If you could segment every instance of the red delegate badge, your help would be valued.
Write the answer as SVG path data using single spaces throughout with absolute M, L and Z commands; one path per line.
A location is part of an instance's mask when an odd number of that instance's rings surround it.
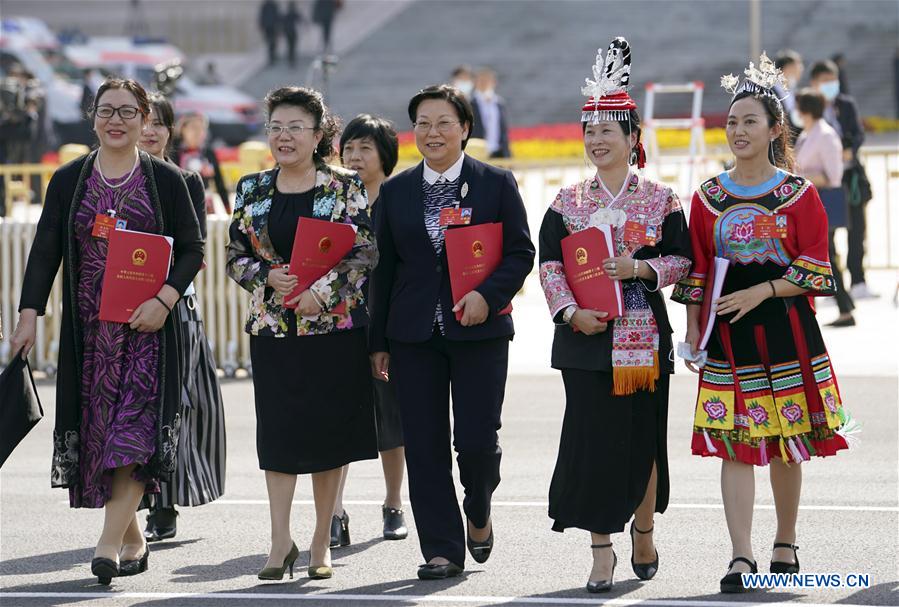
M 624 234 L 623 239 L 628 242 L 637 243 L 641 245 L 655 246 L 658 240 L 657 227 L 653 225 L 645 225 L 632 220 L 626 222 L 624 228 Z
M 753 218 L 754 228 L 754 234 L 756 238 L 765 239 L 783 239 L 787 237 L 788 219 L 787 215 L 758 215 Z
M 461 208 L 453 207 L 451 208 L 446 208 L 441 210 L 439 220 L 440 227 L 444 227 L 458 225 L 468 225 L 471 223 L 472 215 L 472 208 Z
M 114 229 L 125 229 L 127 225 L 127 220 L 119 218 L 118 219 L 109 215 L 99 213 L 95 215 L 95 220 L 91 235 L 96 238 L 108 239 L 111 231 Z

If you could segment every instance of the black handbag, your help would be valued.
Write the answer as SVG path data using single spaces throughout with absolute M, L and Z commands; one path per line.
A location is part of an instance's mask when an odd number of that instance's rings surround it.
M 28 362 L 22 358 L 21 353 L 17 353 L 0 375 L 0 468 L 14 449 L 29 432 L 43 417 L 43 412 Z
M 866 203 L 872 199 L 872 189 L 864 167 L 860 162 L 855 162 L 852 166 L 844 170 L 842 182 L 847 194 L 847 203 L 852 206 L 856 206 Z
M 848 225 L 848 211 L 845 191 L 843 187 L 838 187 L 834 188 L 822 188 L 818 190 L 828 218 L 828 226 L 830 230 Z

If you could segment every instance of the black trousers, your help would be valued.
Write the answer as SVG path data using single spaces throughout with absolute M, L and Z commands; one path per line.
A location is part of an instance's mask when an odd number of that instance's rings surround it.
M 829 245 L 829 258 L 835 282 L 836 292 L 835 297 L 840 313 L 844 314 L 852 312 L 855 307 L 851 296 L 845 287 L 843 276 L 843 269 L 839 257 L 835 248 L 834 238 L 835 230 L 829 230 L 828 247 Z
M 848 240 L 847 265 L 851 278 L 851 286 L 865 282 L 864 261 L 866 237 L 866 203 L 855 205 L 849 205 Z
M 469 342 L 449 341 L 436 332 L 429 341 L 415 344 L 391 342 L 390 379 L 395 382 L 401 411 L 411 505 L 425 562 L 439 555 L 460 566 L 465 566 L 465 528 L 460 514 L 452 476 L 451 435 L 464 491 L 463 510 L 474 526 L 482 528 L 488 523 L 492 495 L 500 481 L 501 450 L 498 440 L 508 363 L 509 337 Z M 453 427 L 451 432 L 449 415 L 450 394 L 452 398 Z

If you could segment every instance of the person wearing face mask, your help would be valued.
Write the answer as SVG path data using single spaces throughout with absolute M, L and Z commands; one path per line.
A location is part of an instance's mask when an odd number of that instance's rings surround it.
M 55 277 L 62 262 L 63 290 L 51 485 L 68 489 L 71 508 L 105 508 L 103 528 L 90 568 L 101 584 L 109 584 L 112 578 L 147 571 L 149 550 L 139 526 L 136 509 L 144 494 L 159 493 L 159 482 L 172 476 L 181 420 L 180 311 L 177 304 L 202 265 L 204 244 L 186 184 L 178 168 L 138 149 L 138 141 L 151 109 L 143 86 L 133 80 L 107 79 L 98 89 L 91 113 L 100 148 L 59 168 L 51 178 L 24 276 L 17 328 L 11 338 L 12 351 L 25 357 L 36 340 L 36 316 L 44 314 Z M 128 323 L 107 322 L 98 319 L 110 232 L 102 226 L 165 235 L 173 239 L 173 263 L 163 288 L 134 311 Z
M 395 384 L 389 382 L 387 377 L 374 374 L 374 386 L 375 416 L 378 433 L 378 445 L 387 493 L 382 508 L 383 529 L 382 534 L 384 539 L 393 540 L 405 539 L 408 535 L 400 492 L 402 487 L 404 472 L 404 451 L 399 404 L 396 399 Z M 398 160 L 398 138 L 393 126 L 384 119 L 365 114 L 361 114 L 348 123 L 340 137 L 339 150 L 344 167 L 356 171 L 363 181 L 370 203 L 372 218 L 375 222 L 380 207 L 377 203 L 382 183 L 390 176 Z M 349 466 L 344 466 L 337 501 L 331 525 L 331 547 L 350 545 L 349 516 L 344 508 L 343 499 L 344 488 Z
M 627 523 L 633 548 L 632 567 L 639 579 L 649 580 L 658 572 L 659 558 L 653 541 L 654 513 L 666 511 L 669 489 L 666 441 L 669 377 L 673 371 L 672 332 L 661 291 L 686 276 L 692 263 L 686 219 L 676 194 L 667 186 L 643 177 L 635 171 L 645 164 L 637 105 L 629 96 L 630 46 L 620 37 L 611 42 L 605 64 L 599 52 L 595 69 L 604 72 L 619 60 L 619 71 L 582 89 L 589 98 L 581 110 L 585 153 L 597 170 L 591 178 L 562 188 L 543 218 L 539 239 L 540 278 L 551 316 L 556 325 L 552 351 L 552 367 L 561 370 L 565 387 L 566 405 L 556 464 L 549 492 L 549 513 L 555 531 L 576 528 L 590 531 L 593 565 L 586 588 L 591 593 L 610 591 L 617 559 L 612 549 L 611 535 L 623 531 Z M 562 240 L 575 232 L 605 224 L 613 227 L 615 256 L 602 262 L 606 275 L 622 285 L 625 311 L 621 317 L 607 323 L 608 311 L 579 308 L 563 265 Z M 589 482 L 597 473 L 597 466 L 605 466 L 601 482 Z
M 503 314 L 533 266 L 534 248 L 530 238 L 525 208 L 512 173 L 473 159 L 464 153 L 472 125 L 472 107 L 459 90 L 446 84 L 421 89 L 409 102 L 408 113 L 423 162 L 385 181 L 380 190 L 376 229 L 381 258 L 371 281 L 372 320 L 370 344 L 374 374 L 395 383 L 401 411 L 411 505 L 425 562 L 418 570 L 419 579 L 440 579 L 457 576 L 464 570 L 466 544 L 475 562 L 484 563 L 495 545 L 490 500 L 500 481 L 501 449 L 498 438 L 508 365 L 508 348 L 515 329 L 510 314 Z M 480 285 L 457 300 L 452 295 L 445 242 L 448 230 L 485 223 L 501 224 L 502 244 L 499 265 Z M 451 453 L 454 448 L 465 495 L 462 505 L 466 519 L 461 518 L 452 476 Z M 449 415 L 452 393 L 453 428 Z
M 318 91 L 289 85 L 272 91 L 265 98 L 268 142 L 277 167 L 242 177 L 237 188 L 227 250 L 227 275 L 251 294 L 245 329 L 249 334 L 256 412 L 256 443 L 259 466 L 265 473 L 271 521 L 271 547 L 266 565 L 257 576 L 263 580 L 281 580 L 289 568 L 291 577 L 299 551 L 290 534 L 290 512 L 298 474 L 311 474 L 316 522 L 310 544 L 308 576 L 315 579 L 331 578 L 330 529 L 343 467 L 350 462 L 377 458 L 371 371 L 365 334 L 369 319 L 365 286 L 378 257 L 363 181 L 355 172 L 327 164 L 339 126 Z M 301 217 L 355 226 L 355 241 L 350 251 L 328 272 L 296 296 L 297 276 L 289 273 L 297 227 Z
M 857 105 L 853 97 L 841 92 L 838 66 L 831 61 L 815 62 L 810 71 L 810 86 L 822 94 L 827 102 L 823 116 L 824 120 L 836 131 L 842 141 L 844 166 L 843 183 L 846 188 L 849 212 L 847 265 L 851 280 L 849 292 L 854 300 L 877 298 L 878 294 L 871 292 L 866 283 L 864 264 L 866 237 L 866 207 L 872 196 L 870 183 L 859 157 L 859 151 L 866 137 Z
M 459 65 L 452 70 L 451 75 L 451 85 L 459 90 L 469 100 L 474 90 L 474 81 L 472 69 L 467 65 Z
M 803 122 L 798 112 L 794 91 L 796 91 L 804 70 L 801 54 L 791 49 L 779 51 L 775 59 L 775 67 L 781 70 L 784 76 L 785 85 L 777 84 L 772 88 L 783 104 L 786 114 L 791 123 L 791 143 L 794 143 L 803 127 Z
M 181 320 L 179 325 L 182 348 L 181 367 L 183 410 L 175 471 L 171 480 L 160 483 L 160 492 L 142 501 L 140 508 L 149 508 L 144 536 L 150 542 L 174 538 L 177 533 L 177 506 L 198 506 L 217 500 L 224 492 L 226 448 L 224 409 L 214 356 L 208 342 L 200 313 L 193 282 L 178 303 Z M 173 134 L 175 121 L 172 104 L 161 94 L 155 91 L 149 95 L 150 117 L 142 132 L 139 142 L 140 149 L 162 160 L 166 160 Z M 202 238 L 207 238 L 204 183 L 198 174 L 182 170 L 198 220 Z
M 777 520 L 770 566 L 771 573 L 799 573 L 796 536 L 803 467 L 814 456 L 827 457 L 849 447 L 843 432 L 848 418 L 810 298 L 835 294 L 835 284 L 828 257 L 828 220 L 816 188 L 808 179 L 790 173 L 793 163 L 783 107 L 771 87 L 783 77 L 763 53 L 758 66 L 750 68 L 742 82 L 731 74 L 722 78 L 722 86 L 733 95 L 726 124 L 727 141 L 735 160 L 734 168 L 705 181 L 694 194 L 690 214 L 690 232 L 694 262 L 690 275 L 676 286 L 671 299 L 687 305 L 687 341 L 696 355 L 700 341 L 701 303 L 713 291 L 707 280 L 715 257 L 728 261 L 720 298 L 710 303 L 715 322 L 706 348 L 707 360 L 701 369 L 693 423 L 692 454 L 722 458 L 721 487 L 725 516 L 732 545 L 732 559 L 719 587 L 722 593 L 747 592 L 740 574 L 758 572 L 751 541 L 755 491 L 754 466 L 768 466 Z
M 490 158 L 511 158 L 511 153 L 509 145 L 508 125 L 505 100 L 496 93 L 496 74 L 492 69 L 485 67 L 478 70 L 475 82 L 475 88 L 472 98 L 472 106 L 474 119 L 471 137 L 485 140 Z

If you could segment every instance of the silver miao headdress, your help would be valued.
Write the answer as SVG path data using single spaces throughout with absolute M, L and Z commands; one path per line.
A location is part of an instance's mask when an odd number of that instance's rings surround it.
M 601 48 L 597 52 L 596 59 L 592 68 L 593 80 L 587 78 L 581 91 L 588 99 L 582 108 L 582 121 L 593 123 L 601 121 L 622 121 L 628 119 L 629 111 L 636 108 L 636 104 L 627 93 L 630 84 L 631 52 L 628 42 L 622 37 L 617 37 L 610 43 L 604 60 Z
M 721 77 L 721 86 L 734 96 L 746 91 L 755 94 L 773 97 L 780 101 L 773 89 L 776 84 L 785 90 L 787 86 L 786 81 L 781 70 L 775 67 L 773 63 L 764 51 L 760 56 L 758 69 L 752 61 L 744 72 L 745 77 L 742 81 L 731 73 Z

